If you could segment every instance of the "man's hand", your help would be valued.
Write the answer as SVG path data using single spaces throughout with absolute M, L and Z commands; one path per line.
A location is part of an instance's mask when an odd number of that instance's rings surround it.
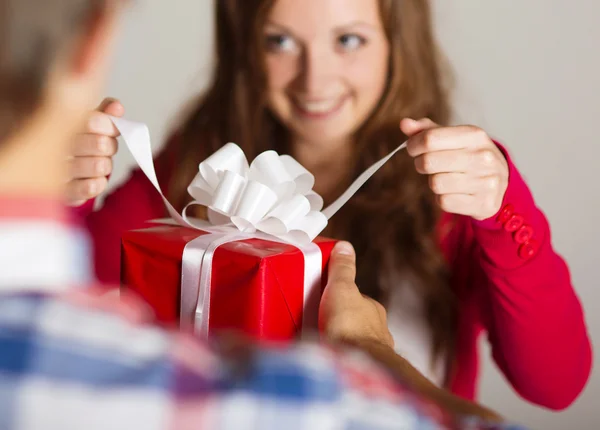
M 478 417 L 490 422 L 503 421 L 498 414 L 482 406 L 459 397 L 433 384 L 401 356 L 395 353 L 393 339 L 387 327 L 386 311 L 378 302 L 361 294 L 355 284 L 356 264 L 354 251 L 350 243 L 340 242 L 333 249 L 329 265 L 328 283 L 322 297 L 319 315 L 320 330 L 328 341 L 351 344 L 366 352 L 383 366 L 395 374 L 405 383 L 410 384 L 417 394 L 437 403 L 452 414 L 458 425 L 465 416 Z
M 332 252 L 329 267 L 328 282 L 322 297 L 319 314 L 319 324 L 322 332 L 329 341 L 342 342 L 359 345 L 374 342 L 393 348 L 394 342 L 387 326 L 386 312 L 383 306 L 376 301 L 361 294 L 355 282 L 356 270 L 355 253 L 352 245 L 346 242 L 338 242 Z

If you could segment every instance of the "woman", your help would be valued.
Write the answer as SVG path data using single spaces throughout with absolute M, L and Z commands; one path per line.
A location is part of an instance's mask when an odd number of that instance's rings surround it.
M 268 148 L 292 155 L 316 176 L 315 190 L 331 202 L 360 172 L 408 138 L 408 149 L 394 157 L 332 220 L 325 234 L 353 242 L 359 255 L 358 282 L 363 292 L 386 304 L 397 350 L 433 381 L 466 398 L 475 399 L 478 373 L 477 338 L 486 330 L 496 363 L 519 394 L 535 404 L 554 409 L 566 408 L 582 391 L 591 370 L 591 348 L 580 303 L 573 289 L 565 261 L 552 249 L 549 225 L 507 153 L 478 128 L 469 126 L 448 127 L 451 117 L 446 77 L 432 34 L 429 2 L 425 0 L 302 0 L 235 0 L 217 2 L 217 63 L 212 84 L 156 162 L 160 181 L 173 204 L 181 209 L 189 199 L 185 189 L 197 171 L 197 164 L 229 140 L 239 144 L 250 159 Z M 90 201 L 81 210 L 95 239 L 97 273 L 102 281 L 118 282 L 120 237 L 123 231 L 140 227 L 148 220 L 164 216 L 163 202 L 140 171 L 135 171 L 128 182 L 108 197 L 102 210 L 90 214 Z M 111 156 L 116 149 L 115 131 L 105 115 L 96 111 L 77 145 L 71 198 L 80 202 L 96 195 L 105 187 Z M 122 105 L 110 102 L 99 110 L 121 116 Z

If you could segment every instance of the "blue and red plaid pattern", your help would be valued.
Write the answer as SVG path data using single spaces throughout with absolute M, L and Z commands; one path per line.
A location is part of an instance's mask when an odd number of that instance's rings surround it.
M 148 324 L 138 303 L 97 294 L 93 288 L 71 290 L 65 285 L 51 285 L 48 278 L 75 285 L 89 278 L 83 269 L 69 267 L 85 260 L 88 247 L 80 234 L 60 226 L 48 236 L 47 220 L 37 231 L 40 235 L 31 235 L 32 220 L 19 225 L 0 213 L 0 231 L 11 232 L 11 241 L 0 240 L 0 267 L 5 268 L 5 263 L 19 264 L 11 247 L 17 241 L 29 271 L 19 280 L 19 270 L 0 270 L 0 429 L 23 430 L 50 429 L 171 430 L 202 429 L 285 429 L 290 430 L 347 429 L 445 429 L 450 416 L 435 404 L 419 396 L 359 351 L 337 351 L 316 343 L 258 348 L 248 345 L 227 346 L 222 344 L 215 349 L 186 334 L 168 332 Z M 488 424 L 466 417 L 459 429 L 514 430 L 518 427 Z M 45 285 L 35 288 L 37 260 L 46 257 L 69 263 L 64 267 L 45 267 L 39 281 Z M 68 258 L 62 260 L 43 252 L 63 252 L 46 245 L 66 233 L 59 242 Z M 19 237 L 19 227 L 30 232 Z M 22 252 L 30 245 L 32 253 Z
M 255 350 L 249 345 L 220 355 L 194 339 L 180 333 L 170 334 L 109 310 L 108 299 L 78 293 L 56 296 L 41 294 L 4 294 L 0 299 L 0 429 L 157 429 L 333 429 L 442 429 L 447 421 L 448 415 L 435 405 L 413 393 L 361 353 L 353 351 L 337 351 L 314 344 Z M 466 420 L 461 429 L 513 429 Z

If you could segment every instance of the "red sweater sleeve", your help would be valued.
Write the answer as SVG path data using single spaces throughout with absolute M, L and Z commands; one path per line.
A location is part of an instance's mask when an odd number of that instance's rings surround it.
M 530 402 L 556 410 L 566 408 L 578 397 L 587 382 L 591 371 L 592 351 L 581 304 L 572 286 L 569 270 L 563 258 L 553 249 L 549 224 L 543 213 L 536 205 L 529 189 L 504 148 L 499 148 L 505 153 L 509 166 L 509 183 L 501 209 L 495 217 L 482 221 L 472 220 L 475 239 L 478 244 L 477 258 L 481 265 L 487 286 L 485 303 L 481 304 L 492 348 L 493 358 L 517 392 Z

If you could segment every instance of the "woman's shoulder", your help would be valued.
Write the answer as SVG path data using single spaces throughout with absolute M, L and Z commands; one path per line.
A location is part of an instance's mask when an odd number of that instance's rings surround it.
M 168 163 L 176 163 L 177 155 L 180 153 L 181 149 L 182 134 L 181 130 L 176 130 L 168 135 L 163 145 L 160 149 L 155 156 L 155 162 Z
M 164 144 L 154 157 L 154 164 L 158 179 L 161 186 L 165 185 L 166 186 L 176 168 L 179 161 L 179 157 L 181 152 L 181 146 L 182 134 L 180 130 L 177 130 L 169 134 Z

